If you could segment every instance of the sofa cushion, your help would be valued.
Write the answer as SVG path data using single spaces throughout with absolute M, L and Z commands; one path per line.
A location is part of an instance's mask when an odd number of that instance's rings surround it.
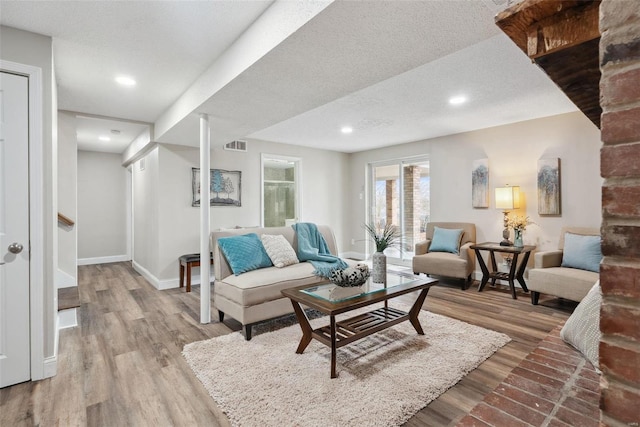
M 428 272 L 428 274 L 458 278 L 465 278 L 470 274 L 469 269 L 469 263 L 464 259 L 452 253 L 446 252 L 430 252 L 430 253 L 413 257 L 412 263 L 414 272 Z
M 459 254 L 459 248 L 463 231 L 462 229 L 451 229 L 435 227 L 432 241 L 428 252 L 447 252 L 455 254 Z
M 286 238 L 282 235 L 273 235 L 263 234 L 261 237 L 262 242 L 265 249 L 274 266 L 278 268 L 282 268 L 299 262 L 297 255 L 293 248 Z
M 583 235 L 566 233 L 564 240 L 564 246 L 563 257 L 561 266 L 566 267 L 586 270 L 595 272 L 599 272 L 600 267 L 600 263 L 602 259 L 601 244 L 601 240 L 600 236 Z
M 281 290 L 288 289 L 295 286 L 306 285 L 312 286 L 319 283 L 327 282 L 329 280 L 313 275 L 314 267 L 310 262 L 302 262 L 282 268 L 270 267 L 248 272 L 238 276 L 229 276 L 221 281 L 216 281 L 214 288 L 215 294 L 219 294 L 232 301 L 242 306 L 247 307 L 282 298 Z
M 563 340 L 581 352 L 586 359 L 598 370 L 599 364 L 599 343 L 601 335 L 599 324 L 602 296 L 599 281 L 597 281 L 584 298 L 578 305 L 561 330 L 560 335 Z
M 552 295 L 580 302 L 599 278 L 599 274 L 591 271 L 569 268 L 555 267 L 549 268 L 537 268 L 529 270 L 529 276 L 527 282 L 529 290 Z
M 254 233 L 249 234 L 218 238 L 218 244 L 229 264 L 232 271 L 236 276 L 249 271 L 272 266 L 271 260 L 266 252 L 258 235 Z

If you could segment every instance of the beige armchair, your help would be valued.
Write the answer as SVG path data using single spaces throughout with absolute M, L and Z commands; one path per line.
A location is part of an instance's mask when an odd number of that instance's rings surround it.
M 600 236 L 600 230 L 596 228 L 570 227 L 564 227 L 561 231 L 558 250 L 539 252 L 534 255 L 535 264 L 533 269 L 529 270 L 527 285 L 531 295 L 532 304 L 537 305 L 539 300 L 540 293 L 548 294 L 578 302 L 583 299 L 599 278 L 600 273 L 576 268 L 562 267 L 565 233 L 592 236 Z
M 456 278 L 463 280 L 462 289 L 466 290 L 472 279 L 471 275 L 475 269 L 475 261 L 474 252 L 469 247 L 476 243 L 476 229 L 475 224 L 470 223 L 448 222 L 431 222 L 427 224 L 426 233 L 426 240 L 415 244 L 415 255 L 412 260 L 413 270 L 415 274 L 424 273 L 428 275 L 432 275 Z M 459 250 L 459 254 L 444 252 L 429 252 L 433 237 L 435 227 L 450 229 L 463 229 Z

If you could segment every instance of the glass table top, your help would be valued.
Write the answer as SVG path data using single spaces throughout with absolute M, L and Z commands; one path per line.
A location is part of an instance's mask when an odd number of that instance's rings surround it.
M 311 296 L 333 302 L 338 302 L 343 301 L 373 293 L 404 284 L 411 283 L 419 278 L 411 273 L 406 273 L 389 271 L 387 274 L 387 283 L 376 283 L 372 281 L 371 276 L 362 286 L 356 287 L 341 287 L 332 283 L 322 284 L 307 288 L 301 291 L 306 294 Z

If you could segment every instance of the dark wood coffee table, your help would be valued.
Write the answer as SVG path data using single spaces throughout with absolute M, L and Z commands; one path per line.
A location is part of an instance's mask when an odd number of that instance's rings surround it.
M 313 338 L 323 343 L 331 348 L 331 378 L 336 378 L 336 349 L 407 320 L 412 324 L 418 334 L 425 335 L 417 317 L 431 286 L 439 282 L 435 279 L 404 273 L 388 272 L 386 284 L 375 284 L 370 281 L 361 288 L 342 288 L 330 283 L 310 287 L 306 285 L 281 291 L 283 295 L 290 298 L 302 331 L 302 337 L 295 353 L 302 354 Z M 419 295 L 408 313 L 388 306 L 388 300 L 408 293 L 420 291 Z M 329 325 L 314 329 L 310 326 L 309 319 L 300 304 L 321 312 L 329 316 Z M 384 302 L 384 307 L 337 322 L 336 315 L 368 306 L 379 302 Z

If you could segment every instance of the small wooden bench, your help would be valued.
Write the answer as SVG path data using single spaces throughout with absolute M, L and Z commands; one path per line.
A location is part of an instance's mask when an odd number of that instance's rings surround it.
M 180 273 L 180 280 L 179 285 L 181 289 L 184 285 L 185 270 L 186 268 L 186 292 L 191 292 L 191 269 L 194 267 L 200 267 L 200 253 L 189 254 L 183 255 L 179 257 Z M 210 264 L 213 265 L 213 255 L 214 254 L 210 253 Z

